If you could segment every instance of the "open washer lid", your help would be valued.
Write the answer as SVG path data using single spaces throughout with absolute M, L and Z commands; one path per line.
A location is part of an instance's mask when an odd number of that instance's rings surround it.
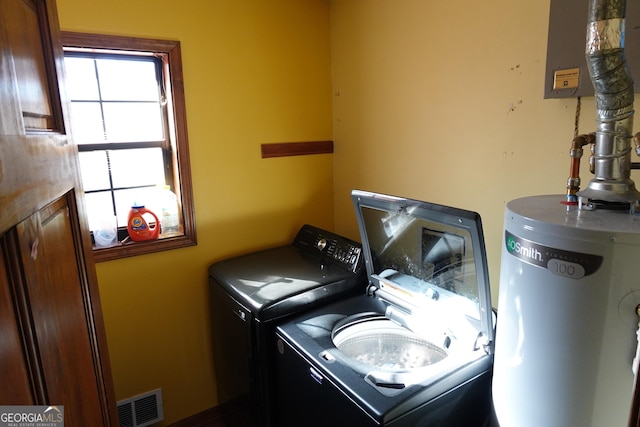
M 352 194 L 362 242 L 370 293 L 387 301 L 412 317 L 427 319 L 437 316 L 451 317 L 462 316 L 478 325 L 479 339 L 488 352 L 494 340 L 494 330 L 486 252 L 480 215 L 471 211 L 393 196 L 355 190 Z

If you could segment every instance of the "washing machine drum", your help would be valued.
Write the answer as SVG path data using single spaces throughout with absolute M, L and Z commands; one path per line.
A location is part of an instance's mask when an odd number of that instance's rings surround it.
M 333 343 L 345 356 L 370 369 L 378 369 L 386 371 L 399 372 L 423 368 L 439 362 L 448 356 L 447 350 L 433 343 L 381 315 L 363 320 L 359 315 L 357 319 L 348 319 L 335 327 L 332 334 Z

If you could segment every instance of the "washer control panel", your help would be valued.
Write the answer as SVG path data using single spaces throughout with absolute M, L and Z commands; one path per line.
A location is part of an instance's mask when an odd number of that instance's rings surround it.
M 328 231 L 309 225 L 304 225 L 300 230 L 295 238 L 294 245 L 300 249 L 306 252 L 326 257 L 328 261 L 338 264 L 359 275 L 362 268 L 362 248 L 361 244 Z

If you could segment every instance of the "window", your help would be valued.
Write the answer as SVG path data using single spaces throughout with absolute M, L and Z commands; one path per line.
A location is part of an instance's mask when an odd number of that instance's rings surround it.
M 70 119 L 72 136 L 78 146 L 81 172 L 90 227 L 95 244 L 94 251 L 97 261 L 102 261 L 196 244 L 195 225 L 191 184 L 180 49 L 179 42 L 171 41 L 62 32 L 65 60 L 67 93 L 70 101 Z M 158 237 L 140 242 L 130 238 L 127 231 L 128 214 L 132 206 L 144 206 L 156 215 L 144 216 L 150 227 Z M 105 223 L 117 228 L 117 239 L 104 241 L 104 234 L 97 231 L 105 229 Z

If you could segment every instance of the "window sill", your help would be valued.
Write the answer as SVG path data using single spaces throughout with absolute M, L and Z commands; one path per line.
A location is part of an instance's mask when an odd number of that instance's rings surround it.
M 130 257 L 140 255 L 175 249 L 197 245 L 195 237 L 191 238 L 185 235 L 179 235 L 174 237 L 162 237 L 158 239 L 144 242 L 135 242 L 128 240 L 119 243 L 109 247 L 93 247 L 94 258 L 95 262 L 101 262 Z

